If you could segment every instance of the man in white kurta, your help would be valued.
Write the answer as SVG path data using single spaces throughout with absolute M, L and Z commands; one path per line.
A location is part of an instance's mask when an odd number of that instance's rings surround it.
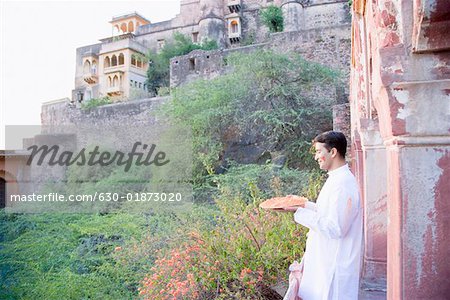
M 304 206 L 297 209 L 294 216 L 296 222 L 309 228 L 305 254 L 303 259 L 304 263 L 303 276 L 300 284 L 299 295 L 303 300 L 357 300 L 358 296 L 362 241 L 362 212 L 357 182 L 345 162 L 345 151 L 346 145 L 345 137 L 342 133 L 328 132 L 317 137 L 314 141 L 316 153 L 315 157 L 321 168 L 328 171 L 328 177 L 320 193 L 316 203 L 308 201 Z

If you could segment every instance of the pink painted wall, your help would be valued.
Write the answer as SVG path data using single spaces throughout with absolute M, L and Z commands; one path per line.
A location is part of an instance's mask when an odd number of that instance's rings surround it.
M 446 0 L 390 0 L 368 1 L 353 1 L 352 65 L 350 90 L 352 137 L 360 139 L 363 158 L 356 161 L 356 169 L 362 169 L 360 176 L 364 196 L 365 214 L 365 252 L 362 286 L 373 286 L 382 289 L 383 282 L 377 279 L 385 275 L 388 299 L 448 299 L 450 292 L 450 198 L 450 100 L 450 2 Z M 385 268 L 381 265 L 385 261 Z

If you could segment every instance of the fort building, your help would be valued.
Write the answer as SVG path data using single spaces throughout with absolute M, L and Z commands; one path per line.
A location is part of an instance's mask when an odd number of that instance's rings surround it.
M 115 101 L 123 101 L 148 97 L 145 81 L 149 64 L 145 58 L 148 51 L 157 51 L 164 47 L 167 42 L 171 41 L 175 32 L 190 37 L 193 43 L 200 43 L 206 40 L 215 40 L 220 49 L 238 49 L 242 46 L 267 42 L 270 38 L 268 28 L 261 23 L 260 11 L 270 5 L 275 5 L 282 9 L 284 17 L 284 33 L 294 32 L 294 36 L 301 36 L 301 32 L 305 33 L 320 30 L 340 29 L 347 36 L 350 31 L 350 15 L 347 1 L 337 0 L 182 0 L 180 4 L 180 13 L 172 19 L 163 22 L 153 23 L 137 12 L 130 13 L 114 17 L 110 21 L 113 33 L 111 37 L 101 39 L 99 43 L 78 48 L 76 52 L 76 63 L 75 86 L 72 92 L 72 102 L 79 103 L 107 96 Z M 314 40 L 322 40 L 331 34 L 315 33 Z M 348 40 L 345 57 L 349 56 L 350 44 Z M 304 40 L 297 40 L 292 44 L 303 44 Z M 314 33 L 304 35 L 306 40 Z M 195 63 L 202 65 L 197 57 Z M 182 78 L 176 81 L 185 82 Z M 181 76 L 188 77 L 188 73 Z M 330 50 L 328 55 L 335 51 Z

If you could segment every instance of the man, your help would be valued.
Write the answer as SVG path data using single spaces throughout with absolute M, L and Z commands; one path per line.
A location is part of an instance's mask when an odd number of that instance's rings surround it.
M 357 182 L 347 165 L 345 159 L 347 144 L 345 136 L 339 132 L 329 131 L 319 135 L 314 139 L 315 159 L 322 170 L 328 171 L 328 178 L 323 186 L 316 203 L 308 201 L 300 208 L 287 208 L 288 211 L 295 211 L 294 220 L 298 223 L 310 229 L 306 244 L 306 249 L 303 260 L 304 264 L 303 273 L 298 295 L 304 300 L 326 300 L 330 299 L 341 300 L 358 300 L 362 237 L 362 213 Z

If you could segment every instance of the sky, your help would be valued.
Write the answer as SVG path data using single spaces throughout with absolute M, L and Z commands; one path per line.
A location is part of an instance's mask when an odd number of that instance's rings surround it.
M 112 28 L 109 21 L 115 16 L 136 11 L 147 19 L 154 23 L 170 19 L 179 13 L 180 0 L 115 1 L 10 1 L 0 0 L 0 105 L 0 149 L 5 149 L 4 125 L 40 125 L 41 103 L 71 96 L 71 91 L 74 87 L 75 63 L 75 55 L 77 47 L 98 43 L 99 39 L 111 36 Z

